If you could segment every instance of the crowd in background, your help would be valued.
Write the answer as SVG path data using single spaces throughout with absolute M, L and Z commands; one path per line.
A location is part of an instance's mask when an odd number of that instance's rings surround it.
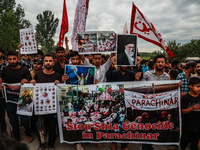
M 182 80 L 181 91 L 181 96 L 182 98 L 190 92 L 191 86 L 197 85 L 189 82 L 192 75 L 196 74 L 195 77 L 200 76 L 200 61 L 194 62 L 195 61 L 184 62 L 180 62 L 176 60 L 171 61 L 167 61 L 165 56 L 162 54 L 157 55 L 154 59 L 143 60 L 139 54 L 137 54 L 137 64 L 135 67 L 131 66 L 116 66 L 116 57 L 114 53 L 109 56 L 98 54 L 80 55 L 75 51 L 66 50 L 62 47 L 57 47 L 55 53 L 44 55 L 42 51 L 38 49 L 38 53 L 33 55 L 22 54 L 8 51 L 10 52 L 5 53 L 4 49 L 0 47 L 0 82 L 6 82 L 13 83 L 20 82 L 21 84 L 26 83 L 34 83 L 51 82 L 58 83 L 67 81 L 69 78 L 64 72 L 64 68 L 65 64 L 76 65 L 95 66 L 95 83 L 106 82 L 135 81 L 171 80 Z M 5 98 L 1 93 L 0 108 L 0 132 L 5 136 L 7 133 L 7 127 L 5 119 L 5 110 L 7 111 L 9 120 L 12 127 L 12 133 L 13 137 L 18 143 L 20 139 L 19 131 L 13 131 L 15 130 L 19 130 L 19 121 L 12 120 L 12 116 L 18 119 L 17 113 L 11 112 L 11 108 L 16 106 L 11 106 L 5 103 Z M 20 116 L 20 119 L 26 130 L 27 140 L 27 144 L 33 141 L 32 135 L 34 132 L 38 133 L 39 141 L 39 145 L 38 150 L 43 150 L 48 142 L 44 142 L 38 130 L 38 116 L 33 116 L 27 119 Z M 51 136 L 56 136 L 58 135 L 52 134 L 51 128 L 57 128 L 56 119 L 55 121 L 55 125 L 49 129 L 49 140 L 52 140 L 49 145 L 48 143 L 49 149 L 55 149 L 55 143 L 56 137 L 52 139 Z M 142 147 L 143 150 L 148 149 L 152 149 L 152 145 L 144 144 Z M 20 78 L 12 77 L 12 73 L 17 70 L 22 70 L 16 75 Z M 120 145 L 124 150 L 128 150 L 128 144 L 124 143 Z M 191 142 L 192 148 L 196 148 L 197 145 L 190 140 L 183 143 L 187 143 Z M 76 144 L 77 150 L 82 150 L 84 149 L 81 144 Z M 110 147 L 113 150 L 117 150 L 116 144 L 112 143 Z M 6 140 L 1 140 L 0 145 L 4 145 L 8 144 Z M 30 76 L 25 75 L 21 72 L 25 72 L 28 70 L 30 72 Z M 46 119 L 44 124 L 48 129 L 48 119 Z M 12 139 L 11 142 L 15 145 L 12 147 L 19 147 Z M 97 143 L 98 148 L 102 148 L 102 143 Z M 194 107 L 189 113 L 193 110 L 197 110 L 196 102 Z M 52 75 L 51 79 L 43 78 L 50 75 Z M 28 147 L 21 145 L 22 149 L 28 149 Z M 191 137 L 190 132 L 189 134 L 186 128 L 187 135 Z M 190 131 L 197 133 L 200 130 Z M 56 115 L 48 117 L 50 119 L 56 116 Z M 193 114 L 196 115 L 198 111 Z M 19 45 L 20 48 L 23 45 Z M 11 74 L 7 73 L 11 72 Z

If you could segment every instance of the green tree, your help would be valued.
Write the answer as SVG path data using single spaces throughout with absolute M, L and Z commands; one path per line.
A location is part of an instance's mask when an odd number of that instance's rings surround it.
M 20 41 L 19 34 L 19 30 L 23 28 L 26 28 L 30 26 L 30 22 L 29 21 L 24 19 L 25 16 L 24 9 L 19 5 L 16 6 L 15 0 L 1 0 L 0 3 L 0 46 L 4 48 L 6 50 L 13 50 L 17 49 L 17 45 L 18 45 Z
M 58 27 L 59 20 L 58 18 L 54 18 L 54 14 L 50 11 L 48 10 L 44 10 L 42 14 L 38 14 L 37 17 L 38 22 L 39 22 L 36 27 L 37 36 L 38 44 L 39 44 L 43 47 L 44 47 L 49 51 L 47 52 L 51 52 L 52 50 L 52 48 L 55 42 L 54 43 L 53 37 L 55 36 L 57 25 Z
M 177 43 L 176 40 L 171 40 L 173 41 L 169 41 L 168 44 L 167 44 L 175 56 L 179 55 L 178 54 L 178 51 L 181 45 L 181 43 Z

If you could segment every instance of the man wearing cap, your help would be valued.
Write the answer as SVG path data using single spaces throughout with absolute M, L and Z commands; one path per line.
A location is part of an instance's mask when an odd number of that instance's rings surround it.
M 189 79 L 191 78 L 191 74 L 194 74 L 196 71 L 196 63 L 194 61 L 190 61 L 186 63 L 186 67 L 185 71 L 184 71 L 178 75 L 179 76 L 175 79 L 178 80 L 182 80 L 182 86 L 180 88 L 181 93 L 181 97 L 182 97 L 187 93 L 190 91 L 189 84 Z
M 34 78 L 34 77 L 37 71 L 41 70 L 43 66 L 43 60 L 40 58 L 36 59 L 34 59 L 33 62 L 34 62 L 33 65 L 33 69 L 30 73 L 33 80 Z
M 130 42 L 131 43 L 129 43 L 125 45 L 125 49 L 122 53 L 118 54 L 117 60 L 117 64 L 120 65 L 135 65 L 136 62 L 135 57 L 135 44 Z

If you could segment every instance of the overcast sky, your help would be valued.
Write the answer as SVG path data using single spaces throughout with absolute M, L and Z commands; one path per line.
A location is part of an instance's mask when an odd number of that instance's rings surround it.
M 166 42 L 170 40 L 175 40 L 183 44 L 188 42 L 192 39 L 200 39 L 200 0 L 161 0 L 133 0 L 136 5 L 147 18 L 150 21 L 154 24 L 155 28 L 159 31 Z M 114 31 L 118 34 L 122 34 L 123 30 L 126 20 L 129 28 L 130 24 L 132 5 L 132 0 L 90 0 L 89 7 L 86 29 L 86 31 Z M 62 18 L 63 0 L 16 0 L 16 4 L 21 4 L 25 11 L 25 18 L 29 20 L 34 28 L 37 23 L 38 23 L 36 17 L 39 13 L 41 13 L 45 10 L 49 10 L 53 12 L 58 19 L 59 17 L 59 25 L 57 29 L 57 32 L 54 39 L 57 43 L 59 39 L 60 27 Z M 69 30 L 67 34 L 66 34 L 70 40 L 72 32 L 74 16 L 76 7 L 77 0 L 66 0 L 69 22 Z M 139 51 L 150 51 L 159 50 L 160 48 L 154 45 L 143 40 L 138 40 L 138 47 Z

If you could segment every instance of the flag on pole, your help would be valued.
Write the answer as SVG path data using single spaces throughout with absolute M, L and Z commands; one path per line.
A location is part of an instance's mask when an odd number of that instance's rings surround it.
M 86 21 L 87 17 L 89 4 L 89 0 L 78 0 L 75 14 L 74 19 L 73 30 L 71 38 L 72 47 L 73 51 L 78 51 L 78 44 L 76 38 L 78 32 L 84 32 L 85 30 L 86 25 Z
M 127 22 L 126 22 L 123 30 L 123 34 L 128 34 L 128 29 Z
M 66 6 L 65 0 L 64 0 L 63 7 L 63 12 L 62 21 L 60 34 L 58 47 L 59 46 L 63 46 L 64 35 L 67 31 L 68 32 L 69 27 L 68 24 L 68 18 Z
M 147 20 L 147 19 L 142 13 L 135 5 L 133 2 L 132 12 L 131 23 L 130 34 L 137 34 L 138 36 L 139 37 L 160 47 L 166 51 L 170 58 L 174 57 L 174 55 L 165 41 L 162 37 L 160 33 L 156 30 L 153 24 Z

